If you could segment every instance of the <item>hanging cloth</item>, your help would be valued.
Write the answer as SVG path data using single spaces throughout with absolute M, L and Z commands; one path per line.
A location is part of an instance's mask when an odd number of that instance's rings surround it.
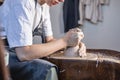
M 79 13 L 79 0 L 65 0 L 65 1 L 63 5 L 63 11 L 64 25 L 64 29 L 65 27 L 64 31 L 67 32 L 69 29 L 77 27 L 79 24 L 78 25 L 78 20 L 80 20 Z
M 99 21 L 103 21 L 103 13 L 102 6 L 104 5 L 108 5 L 110 2 L 110 0 L 84 0 L 85 10 L 85 19 L 86 19 L 92 22 L 92 23 L 96 23 L 95 24 L 99 22 Z

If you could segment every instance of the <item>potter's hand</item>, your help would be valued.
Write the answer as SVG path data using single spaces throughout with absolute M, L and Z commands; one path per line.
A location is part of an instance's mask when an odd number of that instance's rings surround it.
M 84 43 L 80 42 L 79 47 L 79 51 L 78 49 L 79 55 L 80 57 L 84 57 L 87 56 L 86 51 L 86 47 Z
M 75 29 L 70 29 L 70 31 L 77 32 L 77 34 L 75 34 L 72 36 L 78 38 L 79 41 L 78 44 L 79 45 L 81 41 L 84 37 L 84 35 L 81 29 L 77 28 L 73 28 Z
M 66 42 L 67 44 L 67 46 L 75 46 L 79 44 L 80 40 L 81 37 L 79 37 L 84 35 L 78 32 L 82 31 L 81 30 L 77 28 L 73 28 L 75 29 L 70 29 L 63 38 Z
M 52 5 L 55 5 L 59 3 L 60 2 L 64 2 L 64 0 L 50 0 Z
M 75 29 L 69 29 L 72 31 L 77 32 L 77 35 L 74 35 L 79 38 L 79 42 L 80 41 L 84 38 L 84 35 L 81 29 L 77 28 L 73 28 Z

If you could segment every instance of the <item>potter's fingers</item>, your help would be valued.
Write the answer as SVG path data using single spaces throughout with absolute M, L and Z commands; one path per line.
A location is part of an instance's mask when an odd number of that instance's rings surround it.
M 80 38 L 84 38 L 84 36 L 83 32 L 78 32 L 78 35 Z
M 82 32 L 82 30 L 78 28 L 76 28 L 77 33 L 78 32 Z

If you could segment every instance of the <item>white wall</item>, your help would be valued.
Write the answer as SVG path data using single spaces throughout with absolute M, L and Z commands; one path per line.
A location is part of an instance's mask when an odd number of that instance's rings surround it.
M 96 25 L 86 21 L 84 24 L 84 26 L 82 28 L 85 35 L 85 38 L 83 40 L 84 43 L 86 44 L 87 48 L 104 49 L 110 49 L 120 51 L 120 0 L 111 0 L 110 5 L 108 6 L 104 6 L 103 10 L 103 14 L 104 18 L 103 22 L 100 22 Z M 62 2 L 61 4 L 51 7 L 51 18 L 53 29 L 54 35 L 57 39 L 58 38 L 64 35 L 63 19 L 62 10 L 62 4 L 63 6 Z

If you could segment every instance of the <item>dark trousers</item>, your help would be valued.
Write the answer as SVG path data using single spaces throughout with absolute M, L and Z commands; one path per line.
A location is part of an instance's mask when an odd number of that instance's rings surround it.
M 45 80 L 48 72 L 49 71 L 51 67 L 55 67 L 55 65 L 45 60 L 41 59 L 36 59 L 29 61 L 25 61 L 23 62 L 19 61 L 19 60 L 16 55 L 16 54 L 12 52 L 8 52 L 10 53 L 9 61 L 9 65 L 10 73 L 12 80 Z

